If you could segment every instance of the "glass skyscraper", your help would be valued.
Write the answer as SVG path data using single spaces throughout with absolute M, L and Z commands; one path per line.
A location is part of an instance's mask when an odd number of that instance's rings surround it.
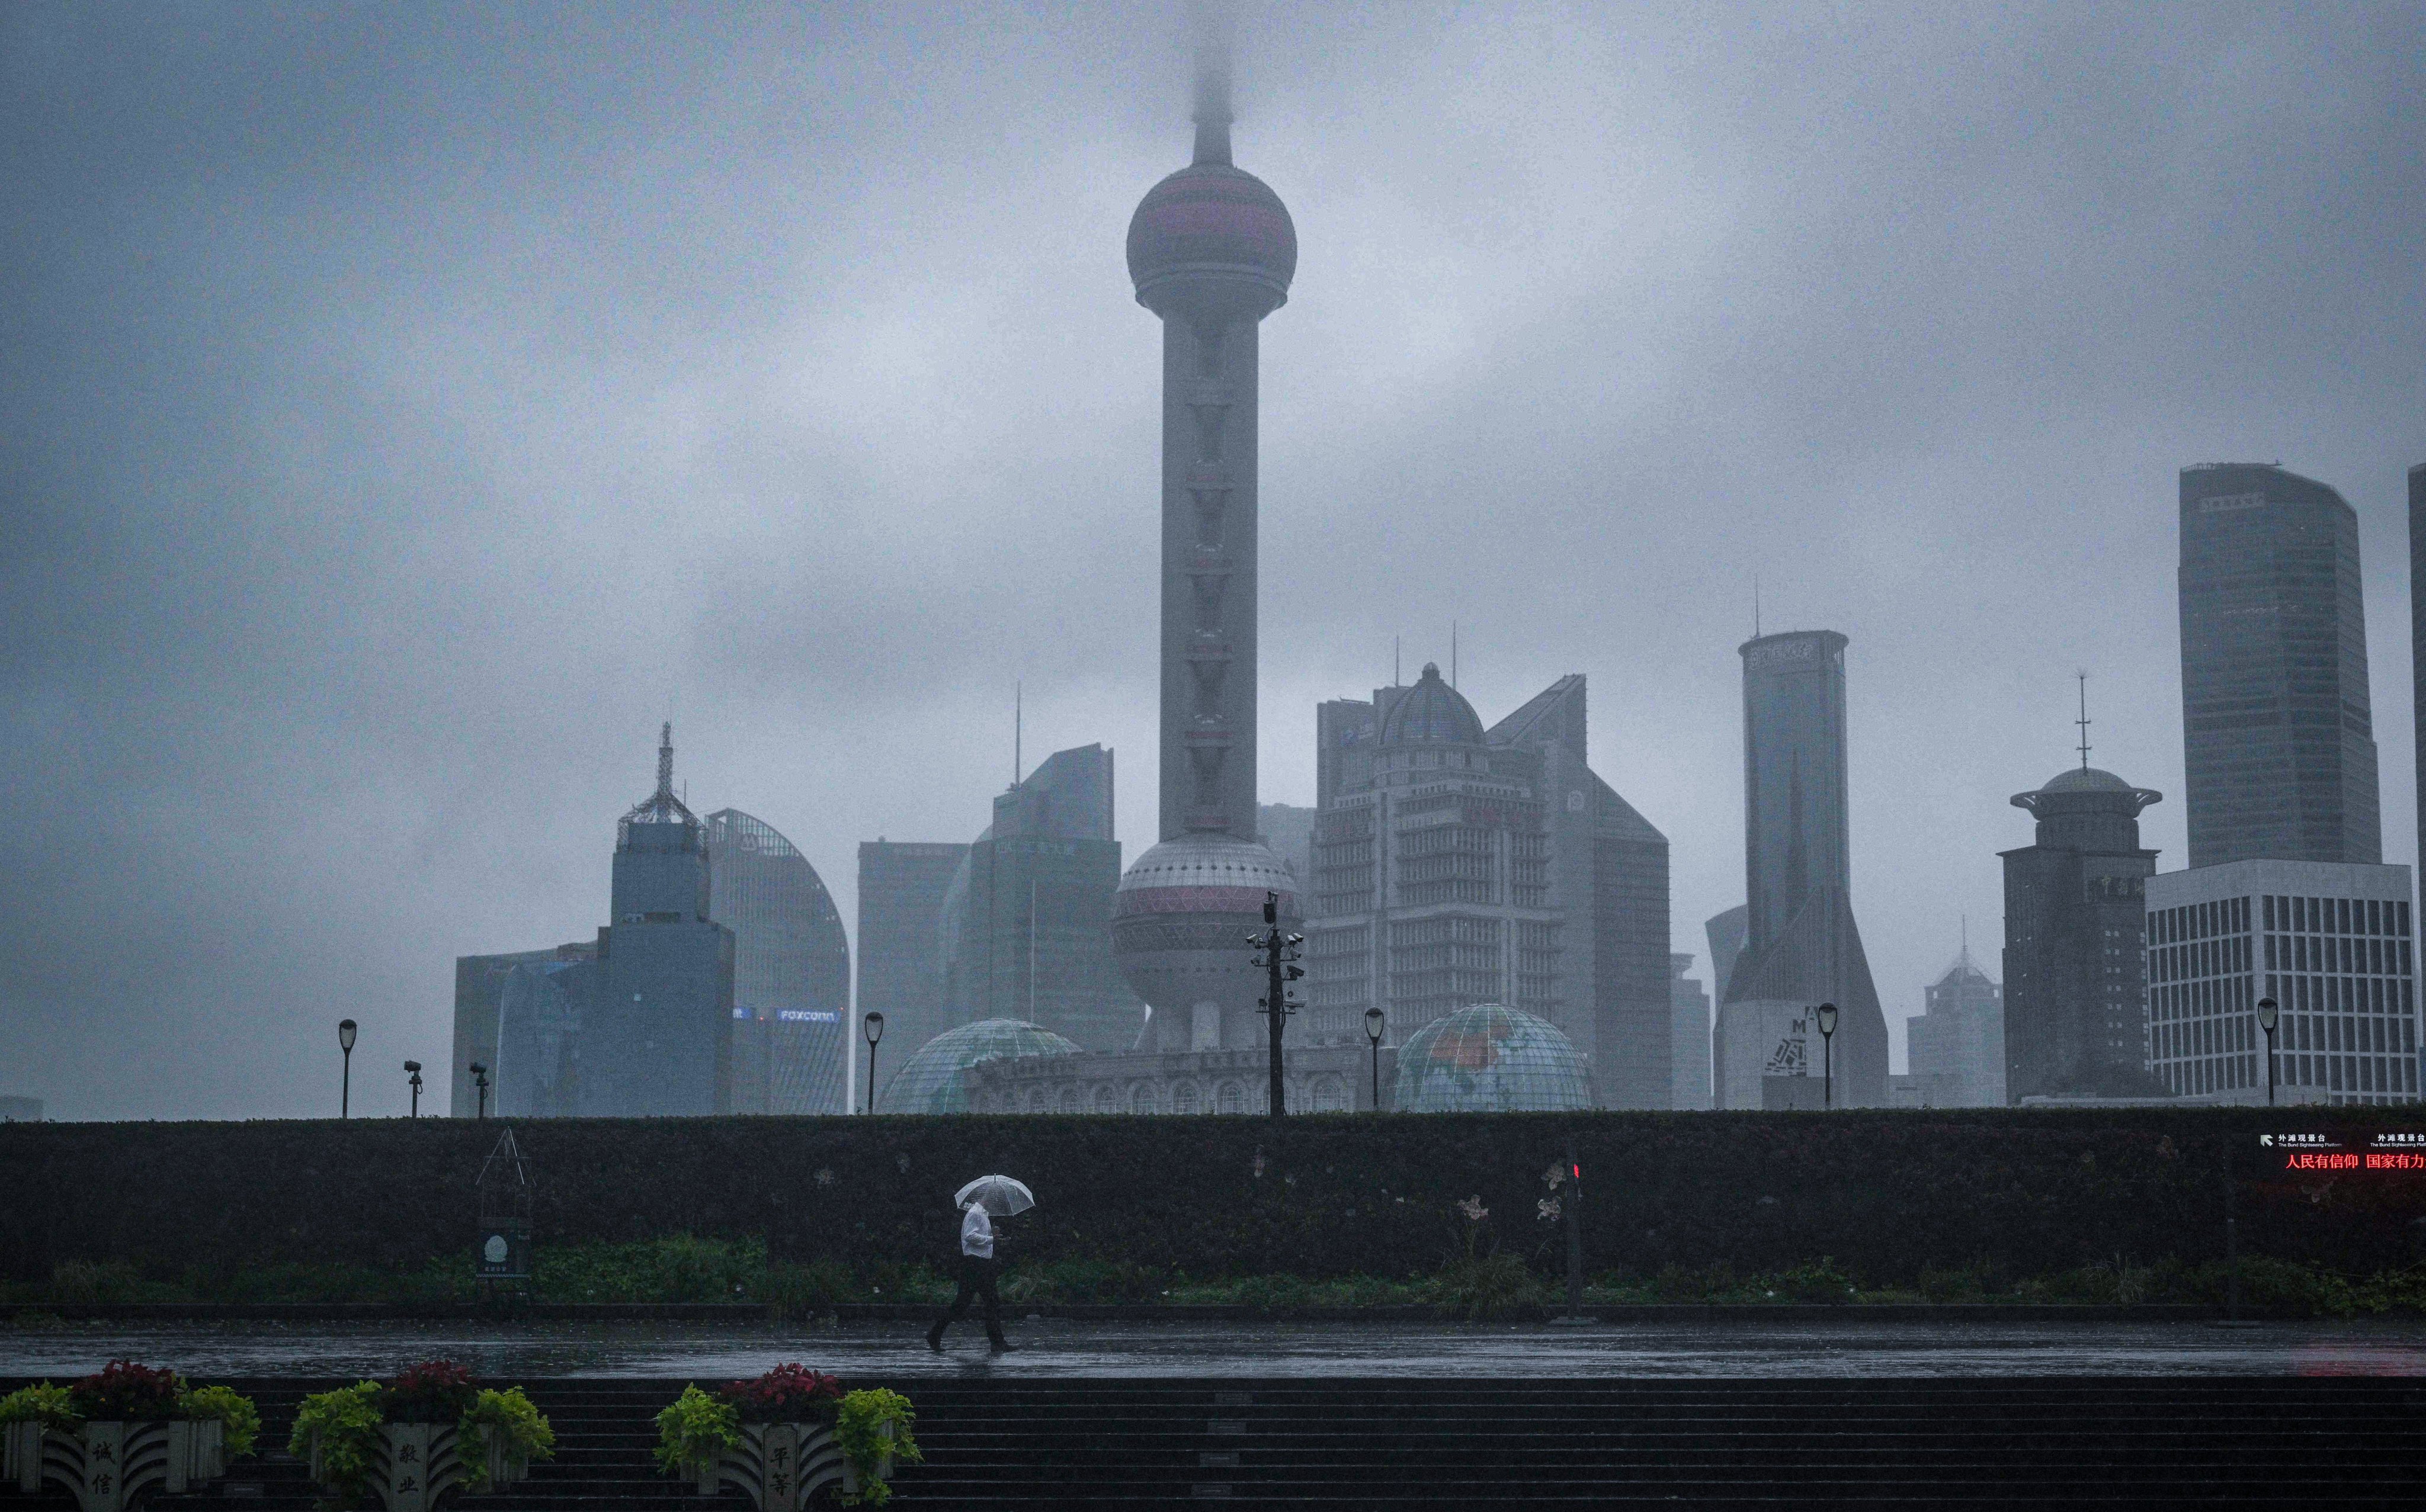
M 2372 732 L 2356 514 L 2334 489 L 2272 465 L 2240 463 L 2188 467 L 2181 472 L 2179 595 L 2190 868 L 2260 859 L 2372 864 L 2381 861 L 2377 756 Z
M 1096 1053 L 1129 1049 L 1145 1024 L 1145 1006 L 1123 979 L 1112 948 L 1113 896 L 1121 879 L 1121 846 L 1113 837 L 1114 754 L 1098 744 L 1058 751 L 994 800 L 994 822 L 968 848 L 944 896 L 941 922 L 944 1012 L 957 1024 L 994 1019 L 1027 1021 Z
M 736 809 L 725 809 L 704 821 L 711 880 L 710 916 L 736 935 L 732 1057 L 728 1072 L 729 1110 L 736 1113 L 834 1114 L 845 1112 L 845 1056 L 850 975 L 849 947 L 838 911 L 817 872 L 787 839 L 763 821 Z
M 1716 1041 L 1716 1105 L 1736 1109 L 1767 1107 L 1777 1093 L 1799 1097 L 1806 1088 L 1766 1086 L 1769 1078 L 1806 1078 L 1814 1067 L 1832 1072 L 1838 1105 L 1877 1106 L 1887 1103 L 1887 1040 L 1884 1017 L 1851 906 L 1844 635 L 1812 630 L 1758 636 L 1739 648 L 1743 663 L 1747 910 L 1743 950 L 1724 973 Z M 1813 1006 L 1834 1002 L 1841 1017 L 1831 1049 L 1810 1028 Z

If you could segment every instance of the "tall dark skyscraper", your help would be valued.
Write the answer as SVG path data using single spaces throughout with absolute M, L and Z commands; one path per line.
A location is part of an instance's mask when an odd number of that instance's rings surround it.
M 594 1116 L 704 1115 L 729 1111 L 730 1020 L 735 1001 L 735 933 L 711 918 L 710 862 L 703 826 L 673 793 L 670 724 L 660 742 L 656 789 L 620 821 L 612 871 L 610 925 L 601 934 L 599 998 L 582 1024 L 579 1102 L 582 1113 Z
M 946 1011 L 944 995 L 944 948 L 941 924 L 946 897 L 968 853 L 967 844 L 896 843 L 881 839 L 860 844 L 858 861 L 858 948 L 857 1015 L 881 1011 L 887 1021 L 881 1053 L 893 1066 L 962 1021 Z
M 1112 903 L 1121 877 L 1121 847 L 1114 836 L 1114 762 L 1111 750 L 1094 745 L 1058 751 L 994 801 L 994 822 L 968 848 L 943 904 L 944 1004 L 956 1024 L 1006 1018 L 1035 1023 L 1091 1051 L 1128 1050 L 1144 1023 L 1142 1005 L 1123 981 L 1111 949 Z
M 2413 714 L 2418 800 L 2417 817 L 2419 843 L 2419 870 L 2426 873 L 2426 590 L 2419 587 L 2426 584 L 2426 464 L 2420 464 L 2408 471 L 2408 493 L 2413 651 Z
M 2141 847 L 2137 816 L 2161 796 L 2089 766 L 2084 763 L 2010 800 L 2037 818 L 2034 844 L 2001 854 L 2005 868 L 2004 1038 L 2006 1097 L 2015 1104 L 2030 1097 L 2146 1097 L 2170 1095 L 2147 1071 L 2146 888 L 2158 853 Z
M 2194 869 L 2245 860 L 2269 859 L 2374 864 L 2381 861 L 2377 756 L 2372 731 L 2355 512 L 2333 488 L 2269 464 L 2208 464 L 2181 472 L 2179 597 L 2190 867 Z
M 1744 727 L 1748 910 L 1743 952 L 1726 973 L 1717 1042 L 1717 1102 L 1723 1108 L 1758 1108 L 1765 1104 L 1763 1077 L 1817 1075 L 1830 1059 L 1839 1105 L 1878 1106 L 1887 1102 L 1887 1040 L 1884 1018 L 1851 907 L 1844 656 L 1848 637 L 1829 630 L 1758 636 L 1739 648 L 1744 668 Z M 1824 1046 L 1807 1016 L 1822 1001 L 1836 1004 L 1840 1016 L 1833 1046 Z
M 1253 1048 L 1265 1034 L 1255 1011 L 1263 982 L 1241 945 L 1246 930 L 1259 925 L 1267 892 L 1279 895 L 1288 923 L 1298 922 L 1297 880 L 1256 837 L 1258 331 L 1260 320 L 1285 302 L 1299 251 L 1292 220 L 1276 194 L 1233 164 L 1227 54 L 1209 48 L 1198 61 L 1193 162 L 1153 186 L 1135 212 L 1126 237 L 1127 261 L 1138 301 L 1161 318 L 1163 337 L 1159 798 L 1159 840 L 1124 877 L 1115 908 L 1115 948 L 1131 986 L 1155 1008 L 1153 1042 L 1163 1049 L 1201 1048 L 1209 1023 L 1221 1048 Z

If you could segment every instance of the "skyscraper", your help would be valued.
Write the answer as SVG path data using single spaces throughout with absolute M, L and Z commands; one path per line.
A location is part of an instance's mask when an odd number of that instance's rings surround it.
M 1747 884 L 1746 935 L 1742 953 L 1726 974 L 1716 1047 L 1717 1105 L 1755 1109 L 1779 1100 L 1764 1093 L 1764 1077 L 1806 1077 L 1831 1060 L 1837 1105 L 1878 1106 L 1887 1102 L 1887 1042 L 1884 1021 L 1851 906 L 1844 655 L 1848 637 L 1827 630 L 1759 636 L 1743 644 Z M 1822 1047 L 1808 1016 L 1822 1002 L 1835 1003 L 1840 1015 L 1832 1047 Z
M 850 975 L 849 949 L 838 911 L 816 869 L 786 838 L 765 822 L 734 808 L 708 815 L 704 829 L 711 880 L 710 916 L 735 934 L 735 995 L 728 1107 L 735 1113 L 837 1114 L 847 1110 L 844 1086 Z
M 2032 1096 L 2128 1098 L 2169 1095 L 2147 1072 L 2145 893 L 2158 852 L 2141 847 L 2137 816 L 2162 796 L 2088 765 L 2085 746 L 2082 764 L 2009 800 L 2037 818 L 2033 845 L 2005 852 L 2004 1035 L 2006 1096 L 2014 1103 Z
M 579 1101 L 582 1113 L 597 1116 L 706 1115 L 729 1110 L 730 1023 L 735 993 L 735 935 L 712 919 L 710 864 L 703 826 L 672 792 L 671 724 L 661 737 L 655 791 L 620 820 L 612 874 L 610 925 L 601 932 L 599 995 L 582 1025 Z
M 1550 1021 L 1591 1066 L 1593 1098 L 1604 1107 L 1668 1108 L 1672 1102 L 1668 842 L 1586 764 L 1586 682 L 1579 674 L 1565 676 L 1487 731 L 1462 695 L 1428 665 L 1414 686 L 1376 690 L 1372 703 L 1332 700 L 1319 706 L 1318 736 L 1323 757 L 1338 754 L 1315 834 L 1307 953 L 1314 1037 L 1352 1044 L 1367 1006 L 1383 1008 L 1394 1045 L 1448 1013 L 1494 1002 Z M 1370 732 L 1336 746 L 1337 731 Z
M 1149 190 L 1128 226 L 1126 256 L 1138 301 L 1161 318 L 1163 333 L 1159 798 L 1159 840 L 1123 877 L 1116 905 L 1115 945 L 1129 982 L 1155 1009 L 1153 1040 L 1162 1048 L 1253 1047 L 1265 1035 L 1256 1008 L 1264 981 L 1241 945 L 1246 930 L 1259 925 L 1267 893 L 1278 895 L 1287 923 L 1297 923 L 1296 879 L 1256 838 L 1257 403 L 1259 321 L 1285 302 L 1299 250 L 1289 213 L 1269 186 L 1232 165 L 1227 55 L 1208 48 L 1198 60 L 1193 161 Z
M 1696 958 L 1690 953 L 1677 953 L 1671 956 L 1671 973 L 1673 1093 L 1671 1106 L 1677 1110 L 1707 1110 L 1711 1105 L 1711 998 L 1699 982 L 1685 974 Z
M 1967 941 L 1945 973 L 1924 989 L 1924 1013 L 1907 1020 L 1908 1059 L 1911 1076 L 1928 1089 L 1927 1106 L 1989 1107 L 2006 1105 L 2006 1041 L 2002 989 L 1968 956 Z
M 2334 489 L 2270 464 L 2195 465 L 2181 472 L 2179 593 L 2190 868 L 2259 858 L 2371 864 L 2382 861 L 2376 748 L 2372 732 L 2357 525 L 2354 512 Z
M 2413 651 L 2413 712 L 2418 802 L 2417 817 L 2421 868 L 2426 868 L 2426 592 L 2419 586 L 2426 583 L 2426 464 L 2420 464 L 2408 471 L 2408 493 Z
M 1033 1023 L 1092 1051 L 1127 1050 L 1144 1024 L 1142 1005 L 1123 982 L 1111 947 L 1112 902 L 1121 876 L 1121 846 L 1113 835 L 1114 754 L 1098 744 L 1057 752 L 994 801 L 994 821 L 968 848 L 946 893 L 941 922 L 944 957 L 943 1004 L 956 1024 L 1002 1018 Z
M 858 949 L 857 1017 L 880 1011 L 887 1020 L 882 1052 L 890 1058 L 910 1054 L 961 1021 L 946 1010 L 944 998 L 943 907 L 953 877 L 959 873 L 969 848 L 965 844 L 896 843 L 881 839 L 860 844 L 858 861 Z

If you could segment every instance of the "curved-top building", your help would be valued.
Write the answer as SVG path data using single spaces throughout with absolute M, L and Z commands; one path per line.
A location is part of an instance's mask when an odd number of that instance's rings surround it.
M 1075 1055 L 1082 1054 L 1082 1047 L 1040 1026 L 1012 1019 L 989 1019 L 963 1025 L 932 1038 L 910 1056 L 885 1084 L 874 1111 L 884 1113 L 946 1114 L 971 1112 L 968 1073 L 977 1066 L 1007 1058 Z
M 736 1113 L 836 1114 L 847 1111 L 845 1080 L 850 972 L 849 944 L 837 909 L 814 866 L 786 838 L 761 819 L 729 807 L 704 820 L 704 844 L 710 860 L 711 916 L 736 936 L 729 1110 Z
M 1583 1110 L 1593 1106 L 1591 1077 L 1581 1058 L 1564 1033 L 1548 1021 L 1496 1003 L 1466 1006 L 1431 1021 L 1407 1039 L 1398 1057 L 1395 1106 L 1399 1112 L 1489 1112 Z
M 1127 261 L 1138 301 L 1161 318 L 1164 337 L 1160 652 L 1159 844 L 1141 856 L 1124 878 L 1114 907 L 1114 946 L 1129 982 L 1155 1010 L 1148 1038 L 1160 1050 L 1246 1048 L 1261 1042 L 1256 1016 L 1263 977 L 1250 967 L 1243 937 L 1260 925 L 1267 893 L 1280 894 L 1286 925 L 1300 922 L 1290 874 L 1256 838 L 1257 350 L 1259 320 L 1285 302 L 1298 259 L 1294 225 L 1276 193 L 1232 163 L 1227 80 L 1219 67 L 1199 72 L 1194 161 L 1154 186 L 1140 203 L 1127 232 Z

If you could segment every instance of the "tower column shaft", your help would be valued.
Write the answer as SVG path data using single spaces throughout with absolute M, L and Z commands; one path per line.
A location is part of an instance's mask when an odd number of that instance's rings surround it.
M 1215 832 L 1252 842 L 1256 835 L 1257 641 L 1257 317 L 1241 313 L 1222 324 L 1197 321 L 1174 307 L 1164 320 L 1163 491 L 1159 800 L 1159 839 Z

